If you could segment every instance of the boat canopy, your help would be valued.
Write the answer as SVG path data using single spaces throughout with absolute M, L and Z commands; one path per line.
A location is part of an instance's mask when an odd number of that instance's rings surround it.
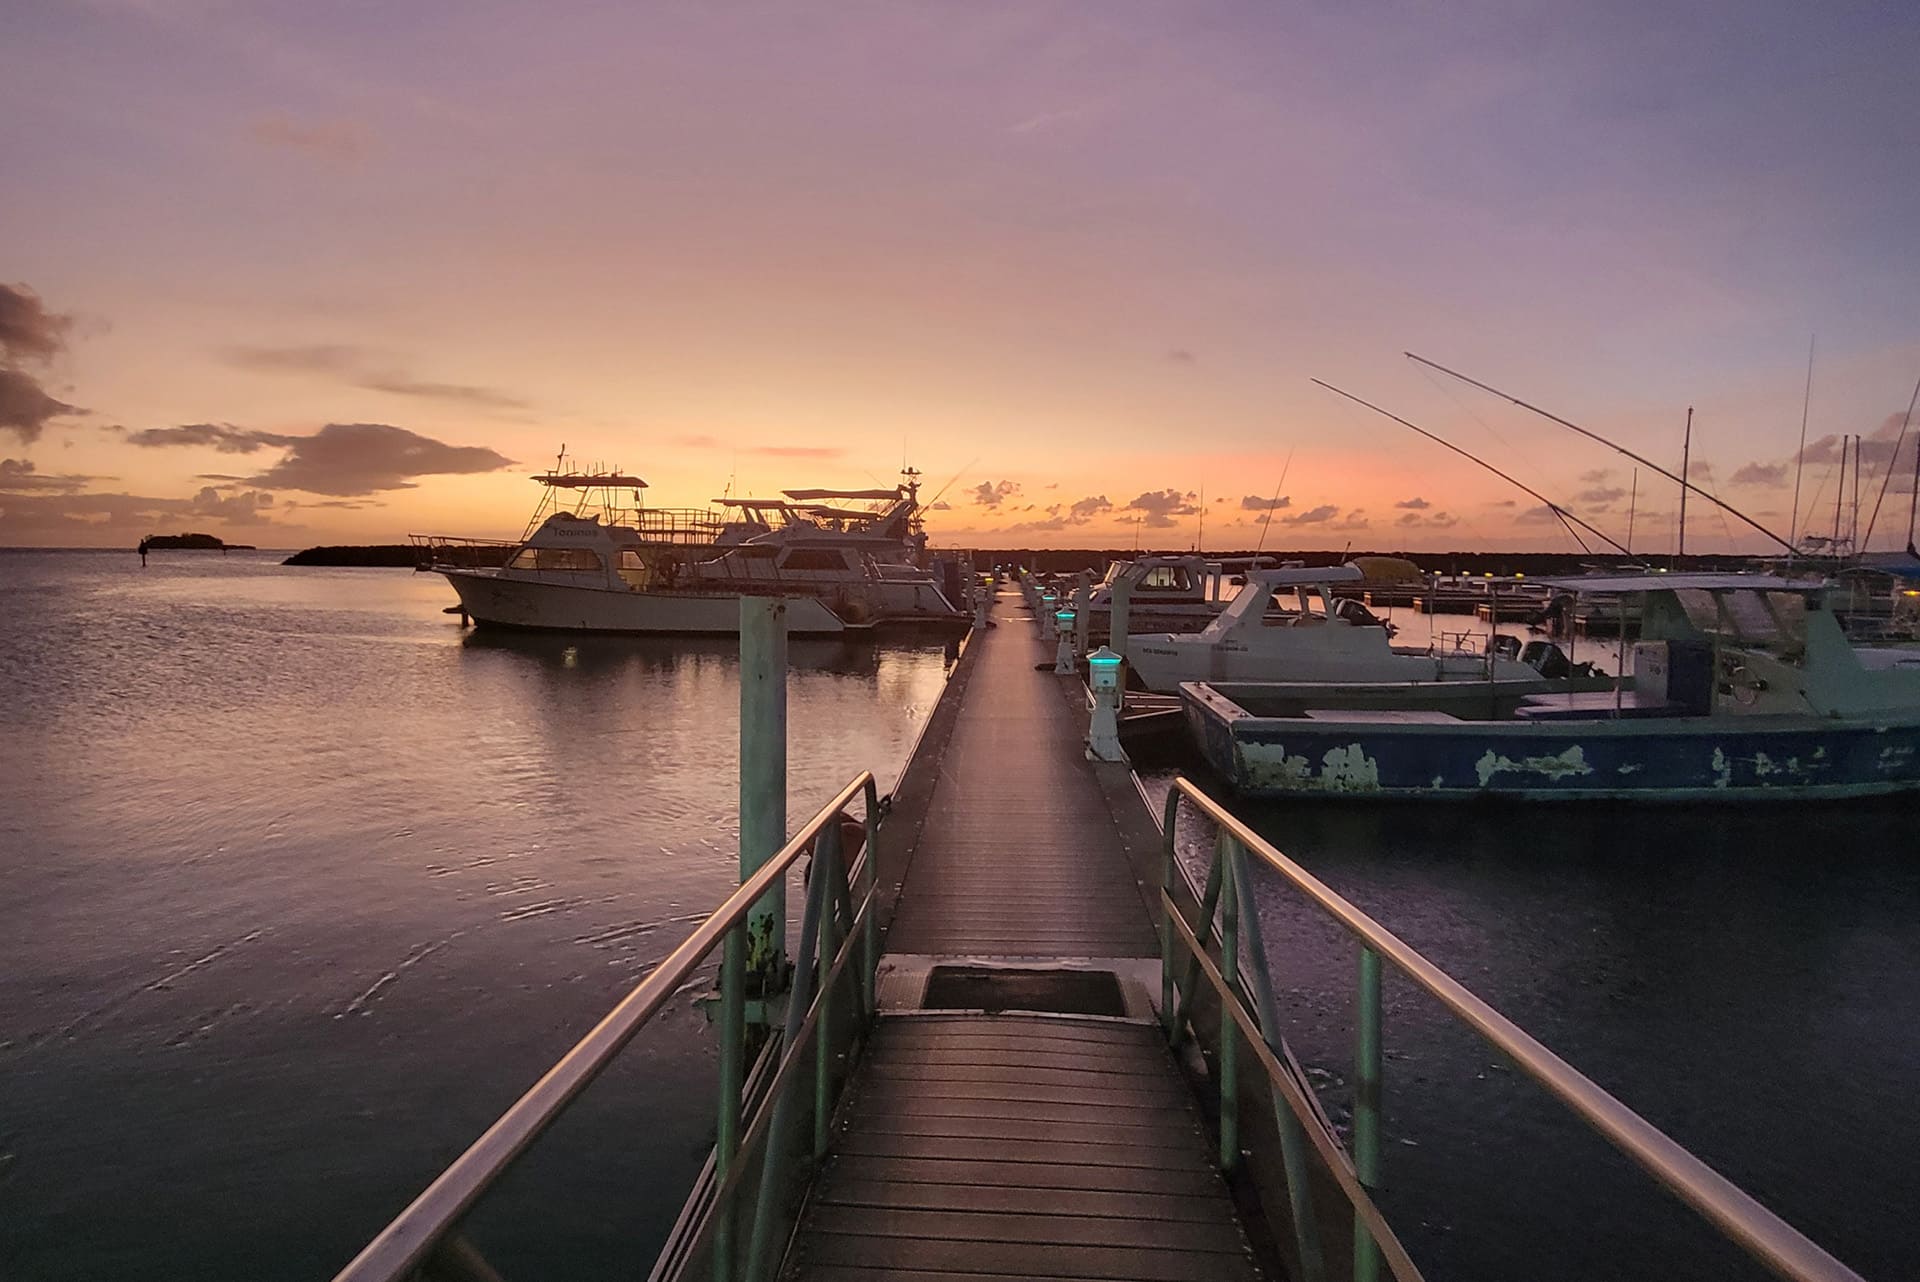
M 1353 559 L 1349 564 L 1359 569 L 1368 583 L 1403 583 L 1424 582 L 1426 577 L 1413 562 L 1405 558 L 1388 556 L 1361 556 Z
M 870 501 L 892 501 L 902 496 L 898 488 L 887 489 L 849 490 L 819 489 L 793 489 L 781 491 L 787 498 L 797 501 L 813 501 L 827 499 L 865 500 Z
M 1349 564 L 1329 567 L 1285 567 L 1250 571 L 1247 576 L 1249 583 L 1259 583 L 1278 588 L 1292 586 L 1359 582 L 1365 578 L 1364 571 Z
M 1824 587 L 1824 580 L 1817 578 L 1795 578 L 1766 574 L 1744 574 L 1717 572 L 1604 575 L 1545 580 L 1551 587 L 1581 593 L 1627 594 L 1654 591 L 1673 591 L 1692 590 L 1809 591 Z
M 1905 551 L 1862 555 L 1856 568 L 1904 579 L 1920 579 L 1920 559 Z
M 529 479 L 552 488 L 568 488 L 581 489 L 598 488 L 637 489 L 648 488 L 648 483 L 636 476 L 618 473 L 568 473 L 551 472 L 534 475 Z

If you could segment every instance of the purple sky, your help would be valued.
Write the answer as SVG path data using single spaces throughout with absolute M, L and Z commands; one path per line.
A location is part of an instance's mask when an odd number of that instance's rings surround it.
M 7 347 L 1 381 L 0 544 L 126 543 L 149 531 L 202 527 L 267 545 L 396 538 L 411 530 L 516 533 L 533 495 L 523 476 L 560 448 L 640 472 L 664 505 L 800 484 L 869 485 L 909 459 L 949 490 L 930 524 L 938 542 L 1124 543 L 1188 546 L 1204 494 L 1209 546 L 1248 546 L 1291 452 L 1273 546 L 1573 546 L 1528 500 L 1434 446 L 1309 384 L 1322 376 L 1450 437 L 1623 537 L 1630 464 L 1482 394 L 1423 373 L 1399 355 L 1409 348 L 1503 386 L 1676 467 L 1686 406 L 1696 406 L 1696 478 L 1785 532 L 1809 335 L 1818 340 L 1810 436 L 1882 434 L 1881 461 L 1919 374 L 1920 8 L 1837 4 L 1297 6 L 1243 3 L 307 5 L 19 1 L 3 19 L 0 277 L 36 339 Z M 1672 486 L 1641 474 L 1636 544 L 1669 547 Z M 1801 502 L 1831 512 L 1830 442 L 1806 467 Z M 1696 550 L 1761 547 L 1710 515 L 1689 529 Z M 22 400 L 21 382 L 81 414 Z

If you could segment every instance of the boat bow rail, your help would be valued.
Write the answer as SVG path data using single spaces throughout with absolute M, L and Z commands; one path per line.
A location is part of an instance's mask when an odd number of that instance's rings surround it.
M 716 1146 L 655 1268 L 654 1276 L 763 1277 L 791 1231 L 791 1185 L 808 1157 L 823 1154 L 836 1091 L 849 1072 L 849 1049 L 872 1022 L 878 942 L 875 919 L 875 841 L 881 810 L 874 777 L 865 771 L 853 779 L 500 1117 L 337 1275 L 334 1282 L 391 1282 L 414 1277 L 453 1282 L 498 1282 L 499 1275 L 460 1230 L 468 1211 L 670 1002 L 717 947 L 723 951 L 716 1013 L 720 1031 L 720 1103 Z M 808 861 L 806 905 L 783 1026 L 771 1029 L 749 1072 L 745 1063 L 748 913 L 804 859 Z M 842 818 L 856 800 L 864 800 L 864 847 L 850 865 L 843 857 Z M 800 1119 L 811 1115 L 811 1135 L 795 1133 Z
M 1171 1041 L 1204 1032 L 1190 1016 L 1206 989 L 1227 1015 L 1214 1029 L 1210 1053 L 1220 1076 L 1219 1159 L 1229 1169 L 1240 1160 L 1239 1122 L 1246 1094 L 1237 1069 L 1241 1042 L 1253 1052 L 1270 1086 L 1285 1171 L 1294 1253 L 1302 1282 L 1317 1282 L 1327 1274 L 1318 1233 L 1327 1216 L 1312 1195 L 1330 1179 L 1351 1205 L 1355 1282 L 1373 1282 L 1383 1261 L 1401 1282 L 1421 1276 L 1370 1198 L 1381 1176 L 1382 960 L 1428 994 L 1591 1130 L 1597 1133 L 1756 1262 L 1789 1282 L 1862 1282 L 1857 1274 L 1558 1056 L 1391 932 L 1302 868 L 1183 776 L 1166 794 L 1162 826 L 1162 1021 Z M 1300 1068 L 1286 1049 L 1257 913 L 1251 870 L 1254 860 L 1281 878 L 1351 935 L 1358 945 L 1352 1151 L 1343 1150 Z M 1215 839 L 1204 888 L 1194 886 L 1177 854 L 1177 826 L 1183 803 L 1213 824 Z M 1308 1147 L 1320 1158 L 1319 1182 L 1307 1170 Z M 1181 902 L 1198 902 L 1196 914 L 1182 912 Z

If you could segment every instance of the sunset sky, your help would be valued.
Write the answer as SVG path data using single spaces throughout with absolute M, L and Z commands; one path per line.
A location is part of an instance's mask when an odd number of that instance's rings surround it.
M 890 483 L 905 459 L 926 473 L 936 544 L 1190 547 L 1204 506 L 1208 547 L 1251 547 L 1277 493 L 1268 548 L 1575 548 L 1533 500 L 1400 427 L 1310 384 L 1326 378 L 1460 443 L 1624 540 L 1633 465 L 1590 442 L 1405 360 L 1410 349 L 1509 390 L 1677 469 L 1687 406 L 1695 407 L 1694 480 L 1786 532 L 1810 338 L 1816 350 L 1801 506 L 1831 531 L 1837 435 L 1869 437 L 1863 509 L 1870 509 L 1920 369 L 1920 5 L 1831 3 L 1323 5 L 1085 0 L 1081 3 L 260 4 L 207 0 L 13 0 L 0 23 L 0 545 L 129 545 L 145 533 L 196 529 L 263 546 L 400 541 L 409 532 L 516 535 L 536 496 L 525 476 L 567 451 L 645 476 L 652 505 L 694 505 L 720 493 Z M 1639 474 L 1635 548 L 1670 548 L 1674 485 Z M 1763 550 L 1701 504 L 1689 508 L 1691 551 Z M 1873 545 L 1905 542 L 1912 431 Z

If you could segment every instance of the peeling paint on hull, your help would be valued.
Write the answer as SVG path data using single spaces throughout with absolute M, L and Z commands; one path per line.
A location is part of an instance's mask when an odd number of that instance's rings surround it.
M 1457 800 L 1491 797 L 1549 801 L 1628 799 L 1660 801 L 1846 798 L 1920 790 L 1920 720 L 1843 721 L 1793 717 L 1588 722 L 1378 725 L 1253 717 L 1218 695 L 1186 700 L 1188 723 L 1209 763 L 1246 796 L 1324 795 Z

